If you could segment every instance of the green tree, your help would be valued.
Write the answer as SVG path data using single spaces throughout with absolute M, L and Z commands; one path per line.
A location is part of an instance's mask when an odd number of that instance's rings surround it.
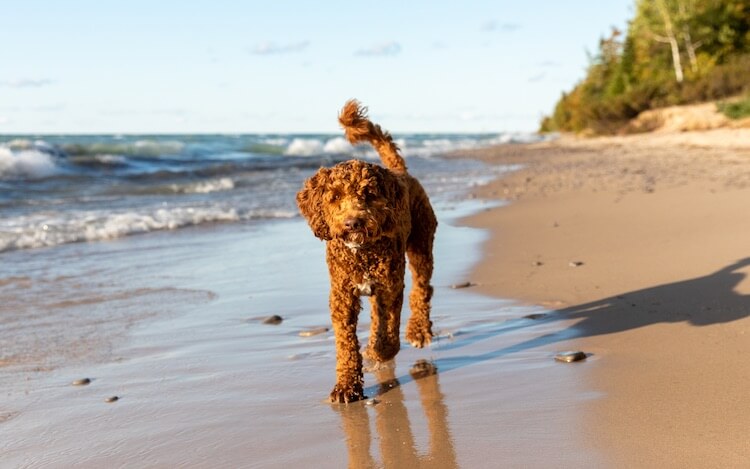
M 631 118 L 644 110 L 661 106 L 721 98 L 739 93 L 750 85 L 750 0 L 635 0 L 635 16 L 630 20 L 626 34 L 614 29 L 609 37 L 600 39 L 598 52 L 591 55 L 585 77 L 568 93 L 563 93 L 552 114 L 544 120 L 543 129 L 579 132 L 588 129 L 601 133 L 617 131 Z

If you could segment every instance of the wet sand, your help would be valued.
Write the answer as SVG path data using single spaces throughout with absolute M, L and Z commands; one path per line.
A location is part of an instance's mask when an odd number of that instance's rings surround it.
M 546 466 L 551 460 L 564 467 L 597 467 L 600 457 L 588 443 L 579 408 L 599 398 L 599 392 L 581 384 L 596 356 L 587 364 L 559 364 L 552 359 L 560 344 L 545 340 L 561 326 L 559 322 L 524 318 L 544 309 L 477 294 L 478 287 L 454 289 L 450 285 L 475 280 L 469 273 L 481 256 L 480 245 L 486 237 L 485 231 L 456 225 L 455 219 L 495 206 L 478 201 L 439 207 L 433 318 L 438 337 L 431 347 L 418 351 L 405 344 L 393 364 L 365 373 L 366 394 L 376 401 L 334 406 L 325 401 L 335 379 L 335 351 L 331 332 L 301 338 L 299 332 L 330 325 L 327 304 L 328 281 L 322 245 L 299 218 L 262 224 L 219 225 L 129 237 L 114 241 L 3 253 L 0 292 L 2 354 L 0 368 L 3 396 L 0 402 L 0 462 L 3 467 L 495 467 Z M 360 341 L 365 344 L 369 322 L 366 308 L 359 323 Z M 263 324 L 261 318 L 276 314 L 284 318 L 280 325 Z M 89 385 L 73 386 L 74 379 L 91 378 Z
M 750 458 L 750 409 L 744 404 L 750 384 L 747 359 L 750 354 L 750 238 L 750 130 L 724 130 L 581 140 L 567 137 L 550 143 L 501 147 L 473 153 L 469 156 L 500 164 L 522 164 L 525 168 L 475 191 L 478 197 L 510 199 L 511 204 L 470 217 L 468 224 L 489 229 L 492 237 L 484 244 L 484 256 L 471 278 L 479 283 L 476 291 L 550 309 L 547 335 L 517 346 L 518 350 L 544 342 L 554 348 L 576 348 L 590 353 L 580 387 L 601 397 L 578 405 L 586 447 L 601 456 L 604 467 L 743 467 Z

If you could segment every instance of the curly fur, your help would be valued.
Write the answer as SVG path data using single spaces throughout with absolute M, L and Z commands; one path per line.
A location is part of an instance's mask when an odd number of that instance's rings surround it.
M 361 309 L 360 296 L 371 296 L 371 332 L 365 356 L 379 362 L 391 360 L 400 349 L 399 329 L 403 298 L 405 266 L 407 256 L 414 283 L 409 297 L 411 316 L 407 324 L 406 339 L 419 349 L 431 342 L 430 300 L 433 290 L 430 284 L 433 268 L 432 248 L 437 221 L 426 193 L 418 181 L 407 173 L 406 165 L 390 135 L 368 119 L 365 108 L 353 100 L 346 103 L 338 119 L 351 143 L 368 142 L 377 150 L 385 167 L 357 160 L 351 160 L 329 168 L 322 168 L 304 184 L 297 196 L 298 206 L 316 237 L 326 241 L 326 255 L 331 285 L 329 302 L 337 349 L 337 382 L 330 396 L 332 402 L 351 402 L 364 398 L 362 362 L 356 330 L 358 315 Z

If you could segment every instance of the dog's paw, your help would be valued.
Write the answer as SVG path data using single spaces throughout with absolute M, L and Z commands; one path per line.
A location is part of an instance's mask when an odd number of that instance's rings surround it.
M 432 334 L 431 329 L 429 325 L 425 326 L 416 326 L 411 323 L 407 326 L 406 337 L 407 341 L 413 346 L 417 348 L 422 348 L 427 345 L 431 344 Z
M 432 332 L 428 331 L 406 331 L 406 340 L 408 340 L 411 345 L 417 348 L 422 348 L 428 345 L 432 342 Z
M 363 391 L 361 384 L 351 385 L 347 385 L 337 384 L 332 391 L 329 398 L 331 403 L 348 403 L 358 401 L 366 398 Z
M 382 363 L 392 360 L 397 354 L 400 348 L 400 343 L 397 338 L 393 341 L 388 342 L 380 341 L 371 341 L 362 353 L 363 357 L 372 361 Z

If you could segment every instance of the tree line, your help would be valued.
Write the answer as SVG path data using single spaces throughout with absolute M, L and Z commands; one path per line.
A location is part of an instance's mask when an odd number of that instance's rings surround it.
M 720 99 L 750 91 L 750 0 L 635 0 L 635 17 L 629 21 L 626 33 L 613 27 L 610 36 L 600 39 L 598 51 L 590 56 L 586 76 L 569 92 L 563 93 L 550 116 L 544 117 L 540 131 L 592 132 L 599 134 L 617 133 L 626 129 L 627 122 L 644 110 L 679 104 L 686 104 Z

